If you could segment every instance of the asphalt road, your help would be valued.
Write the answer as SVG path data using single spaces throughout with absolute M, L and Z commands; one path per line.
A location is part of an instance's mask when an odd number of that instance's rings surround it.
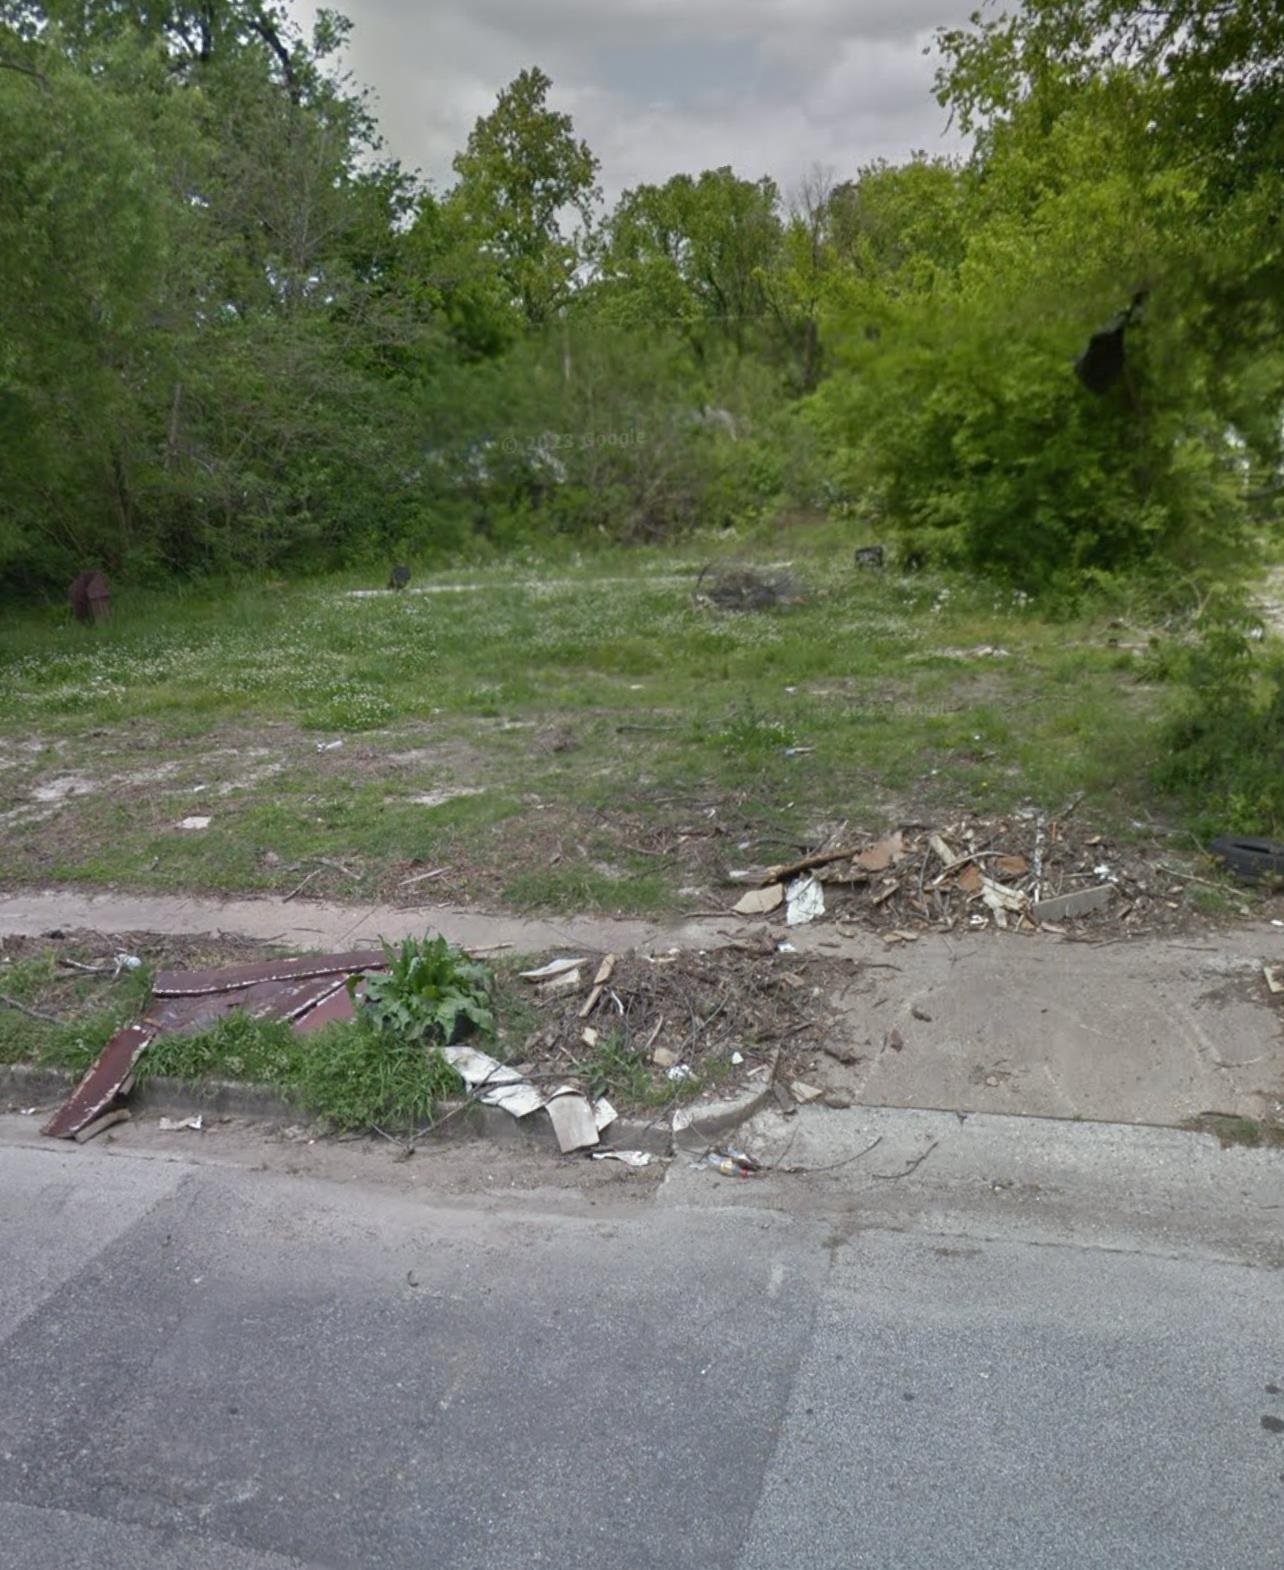
M 8 1142 L 0 1125 L 0 1565 L 5 1570 L 348 1570 L 576 1570 L 901 1570 L 1052 1570 L 1261 1570 L 1284 1559 L 1284 1288 L 1279 1247 L 1284 1168 L 1266 1155 L 1111 1136 L 1109 1171 L 1092 1155 L 1081 1196 L 1064 1161 L 1052 1205 L 1047 1181 L 984 1180 L 1001 1156 L 974 1139 L 893 1183 L 907 1151 L 887 1148 L 810 1186 L 735 1183 L 681 1164 L 647 1200 L 626 1200 L 629 1174 L 589 1195 L 450 1196 L 184 1159 L 181 1144 L 160 1151 Z M 1154 1221 L 1183 1149 L 1198 1180 Z

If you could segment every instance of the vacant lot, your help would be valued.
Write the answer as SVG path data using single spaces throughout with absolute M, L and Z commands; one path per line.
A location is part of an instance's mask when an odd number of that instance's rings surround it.
M 929 576 L 857 571 L 846 546 L 826 534 L 790 537 L 762 560 L 789 560 L 806 603 L 733 613 L 699 604 L 693 592 L 703 555 L 617 554 L 574 565 L 417 578 L 405 594 L 378 591 L 354 578 L 165 596 L 122 593 L 109 625 L 85 629 L 52 612 L 10 619 L 0 635 L 0 878 L 9 886 L 78 882 L 140 889 L 245 891 L 655 914 L 727 903 L 724 871 L 752 860 L 781 860 L 843 824 L 872 831 L 961 809 L 996 815 L 1028 803 L 1053 812 L 1083 790 L 1079 819 L 1117 837 L 1193 850 L 1146 783 L 1166 693 L 1148 679 L 1147 631 L 1105 621 L 1051 622 L 995 590 Z

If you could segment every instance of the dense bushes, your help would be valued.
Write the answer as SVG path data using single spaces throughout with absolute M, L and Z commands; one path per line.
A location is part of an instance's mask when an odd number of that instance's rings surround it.
M 1189 643 L 1172 645 L 1161 657 L 1161 673 L 1178 683 L 1179 710 L 1164 735 L 1165 753 L 1156 770 L 1158 783 L 1187 797 L 1196 826 L 1207 833 L 1224 832 L 1284 836 L 1284 651 L 1264 641 L 1260 619 L 1242 600 L 1224 594 L 1212 598 L 1199 619 L 1195 636 Z

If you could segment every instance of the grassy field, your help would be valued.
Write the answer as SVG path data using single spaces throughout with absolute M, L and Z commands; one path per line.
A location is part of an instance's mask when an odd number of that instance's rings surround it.
M 1052 809 L 1084 790 L 1083 813 L 1114 834 L 1145 837 L 1174 829 L 1147 779 L 1167 692 L 1148 678 L 1145 632 L 1097 620 L 1051 621 L 1009 596 L 957 580 L 856 571 L 846 539 L 824 530 L 782 536 L 756 552 L 761 561 L 788 560 L 809 593 L 804 605 L 724 614 L 692 602 L 697 570 L 717 548 L 605 554 L 587 561 L 416 579 L 409 593 L 368 592 L 356 577 L 155 595 L 121 592 L 110 624 L 84 629 L 57 611 L 7 617 L 0 633 L 0 878 L 7 887 L 76 883 L 138 890 L 299 891 L 305 896 L 660 914 L 726 901 L 721 874 L 748 859 L 777 860 L 843 822 L 871 830 L 960 808 L 998 814 L 1025 802 Z

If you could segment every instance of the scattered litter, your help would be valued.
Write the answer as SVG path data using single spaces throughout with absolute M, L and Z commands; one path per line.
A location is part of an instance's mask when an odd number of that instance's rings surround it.
M 707 1165 L 727 1176 L 750 1177 L 763 1171 L 762 1163 L 747 1153 L 733 1146 L 728 1146 L 722 1149 L 716 1149 L 709 1152 L 698 1165 Z
M 617 956 L 610 952 L 602 960 L 594 977 L 592 989 L 580 1011 L 580 1018 L 587 1018 L 596 1006 L 613 974 Z
M 786 909 L 786 924 L 791 927 L 808 924 L 823 914 L 825 909 L 824 891 L 820 882 L 810 874 L 805 874 L 785 887 Z
M 742 1166 L 729 1157 L 721 1155 L 716 1152 L 710 1152 L 699 1165 L 709 1166 L 723 1175 L 747 1178 L 753 1175 L 751 1170 Z
M 1279 994 L 1284 993 L 1284 965 L 1275 965 L 1263 964 L 1263 970 L 1264 978 L 1271 994 Z
M 161 1131 L 177 1131 L 186 1130 L 203 1131 L 203 1116 L 199 1114 L 182 1119 L 173 1119 L 161 1116 L 158 1126 Z
M 402 879 L 398 884 L 398 887 L 406 887 L 437 879 L 446 873 L 449 869 L 445 867 L 439 867 L 434 869 Z
M 316 743 L 316 750 L 320 753 L 340 749 L 345 745 L 342 738 L 326 742 Z
M 863 870 L 871 872 L 881 872 L 886 870 L 905 856 L 904 836 L 899 830 L 882 838 L 852 858 L 855 865 Z
M 667 1069 L 666 1077 L 669 1081 L 679 1083 L 694 1078 L 694 1072 L 689 1064 L 677 1062 Z
M 1023 891 L 997 882 L 983 875 L 981 879 L 981 899 L 994 915 L 996 927 L 1007 928 L 1007 913 L 1023 914 L 1029 906 L 1029 896 Z
M 816 747 L 811 745 L 796 745 L 785 748 L 784 752 L 784 756 L 789 757 L 795 757 L 811 755 L 816 751 Z
M 518 1119 L 526 1116 L 546 1105 L 545 1097 L 519 1072 L 476 1049 L 464 1046 L 448 1046 L 441 1049 L 442 1056 L 459 1074 L 470 1092 L 477 1095 L 483 1103 L 498 1106 Z
M 519 973 L 520 979 L 534 983 L 545 982 L 577 970 L 588 962 L 585 958 L 555 959 L 534 970 Z
M 575 1092 L 568 1092 L 549 1098 L 547 1108 L 561 1152 L 565 1154 L 597 1144 L 599 1139 L 599 1131 L 593 1106 L 585 1095 Z
M 744 1061 L 744 1056 L 738 1049 L 731 1054 L 730 1062 L 734 1066 L 741 1066 Z
M 785 898 L 785 891 L 780 884 L 772 884 L 765 887 L 750 890 L 739 900 L 733 908 L 736 913 L 746 915 L 770 913 L 781 905 Z
M 122 969 L 135 970 L 141 968 L 143 963 L 142 959 L 138 956 L 122 952 L 114 955 L 114 963 L 118 971 Z
M 26 1117 L 35 1115 L 38 1110 L 35 1106 L 19 1109 L 19 1115 Z
M 188 816 L 179 822 L 177 827 L 183 830 L 204 830 L 208 828 L 212 820 L 210 816 L 198 816 Z
M 618 1114 L 612 1105 L 604 1096 L 593 1102 L 593 1113 L 595 1125 L 599 1133 L 618 1118 Z
M 824 1093 L 823 1089 L 812 1085 L 800 1080 L 794 1080 L 790 1085 L 789 1089 L 795 1100 L 800 1104 L 808 1104 L 821 1098 Z
M 591 1151 L 591 1159 L 600 1161 L 605 1160 L 619 1161 L 632 1168 L 643 1168 L 651 1164 L 653 1157 L 650 1152 L 639 1150 L 626 1150 L 618 1151 Z
M 598 1045 L 599 1037 L 599 1033 L 594 1027 L 586 1027 L 581 1033 L 580 1040 L 583 1045 L 591 1050 Z
M 582 972 L 578 969 L 561 971 L 547 981 L 539 984 L 537 990 L 540 996 L 545 996 L 565 991 L 577 990 L 582 980 Z
M 796 946 L 790 942 L 786 940 L 778 943 L 776 947 L 776 952 L 784 954 L 794 954 L 798 952 Z

